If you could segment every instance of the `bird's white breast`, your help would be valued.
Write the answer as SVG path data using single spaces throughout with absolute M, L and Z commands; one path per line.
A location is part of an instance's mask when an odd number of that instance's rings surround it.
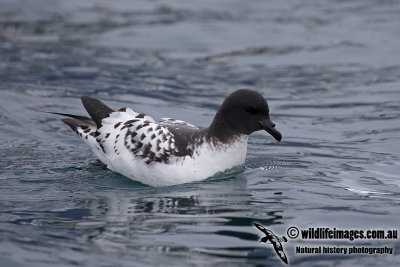
M 147 164 L 141 159 L 133 155 L 127 151 L 122 152 L 118 155 L 113 155 L 113 157 L 109 157 L 106 163 L 109 169 L 120 173 L 134 180 L 153 186 L 164 186 L 192 182 L 202 180 L 212 176 L 217 173 L 244 164 L 247 148 L 247 136 L 242 136 L 235 141 L 229 144 L 207 142 L 205 141 L 195 149 L 193 156 L 178 157 L 174 156 L 170 158 L 168 163 L 163 163 L 155 162 L 151 164 Z

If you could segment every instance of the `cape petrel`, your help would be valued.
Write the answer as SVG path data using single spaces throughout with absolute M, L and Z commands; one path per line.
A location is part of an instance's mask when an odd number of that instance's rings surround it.
M 247 149 L 247 136 L 256 131 L 265 130 L 279 142 L 282 138 L 281 133 L 275 128 L 275 124 L 270 120 L 268 104 L 262 95 L 255 91 L 244 89 L 240 89 L 230 94 L 221 105 L 209 127 L 201 129 L 184 121 L 167 118 L 163 118 L 158 122 L 146 114 L 136 112 L 128 108 L 122 108 L 116 111 L 109 107 L 99 100 L 86 96 L 81 97 L 82 102 L 90 117 L 61 113 L 53 113 L 67 117 L 60 119 L 66 124 L 70 126 L 83 140 L 97 157 L 112 170 L 147 185 L 156 186 L 166 186 L 202 180 L 209 177 L 244 163 Z

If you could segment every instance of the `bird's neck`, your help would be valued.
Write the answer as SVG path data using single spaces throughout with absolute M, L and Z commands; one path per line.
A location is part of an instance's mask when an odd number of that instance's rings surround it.
M 221 142 L 225 143 L 229 143 L 235 141 L 239 138 L 243 136 L 244 135 L 240 133 L 225 123 L 220 120 L 216 119 L 215 117 L 213 121 L 211 124 L 208 128 L 207 131 L 210 135 L 215 137 Z

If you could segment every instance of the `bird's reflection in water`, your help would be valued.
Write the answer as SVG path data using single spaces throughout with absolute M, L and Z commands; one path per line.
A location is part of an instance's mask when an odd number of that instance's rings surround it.
M 99 220 L 104 220 L 105 224 L 98 230 L 96 234 L 92 233 L 89 239 L 101 249 L 108 250 L 124 250 L 128 248 L 134 253 L 134 251 L 196 251 L 201 253 L 223 255 L 227 252 L 246 256 L 248 251 L 241 249 L 236 252 L 226 247 L 256 246 L 258 237 L 252 228 L 252 220 L 261 219 L 263 223 L 275 224 L 281 217 L 276 211 L 276 207 L 272 207 L 263 213 L 264 218 L 252 218 L 260 214 L 254 214 L 248 210 L 248 206 L 253 200 L 247 188 L 247 180 L 240 175 L 236 177 L 211 180 L 172 187 L 156 188 L 143 188 L 134 191 L 127 190 L 103 192 L 103 197 L 92 205 L 91 214 Z
M 138 199 L 135 204 L 135 212 L 142 213 L 153 213 L 151 212 L 170 214 L 170 213 L 177 214 L 189 214 L 193 212 L 194 207 L 197 211 L 200 206 L 199 196 L 192 195 L 187 197 L 162 197 L 158 199 L 151 199 L 147 198 L 143 199 Z
M 196 183 L 191 183 L 168 187 L 140 187 L 138 190 L 126 188 L 122 188 L 125 190 L 108 190 L 101 192 L 102 197 L 93 205 L 92 214 L 102 215 L 113 218 L 116 216 L 122 219 L 131 217 L 155 215 L 164 215 L 173 214 L 184 215 L 188 214 L 197 215 L 202 215 L 216 212 L 222 207 L 231 207 L 235 208 L 238 204 L 247 202 L 249 195 L 247 192 L 247 180 L 239 174 L 236 176 L 237 172 L 229 172 L 223 176 L 210 179 Z

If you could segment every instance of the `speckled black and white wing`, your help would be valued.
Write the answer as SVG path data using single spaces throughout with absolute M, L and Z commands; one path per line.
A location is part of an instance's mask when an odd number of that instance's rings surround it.
M 101 127 L 98 128 L 96 138 L 103 151 L 109 157 L 113 158 L 117 157 L 122 153 L 130 153 L 139 159 L 144 161 L 148 164 L 155 162 L 162 162 L 167 163 L 170 157 L 177 152 L 174 136 L 167 128 L 154 121 L 151 117 L 142 113 L 138 113 L 128 108 L 124 108 L 112 113 L 101 121 Z
M 160 118 L 160 125 L 167 128 L 174 136 L 175 140 L 175 145 L 177 149 L 176 156 L 188 156 L 193 157 L 197 148 L 204 142 L 204 136 L 200 134 L 200 129 L 197 127 L 184 121 L 168 118 Z

